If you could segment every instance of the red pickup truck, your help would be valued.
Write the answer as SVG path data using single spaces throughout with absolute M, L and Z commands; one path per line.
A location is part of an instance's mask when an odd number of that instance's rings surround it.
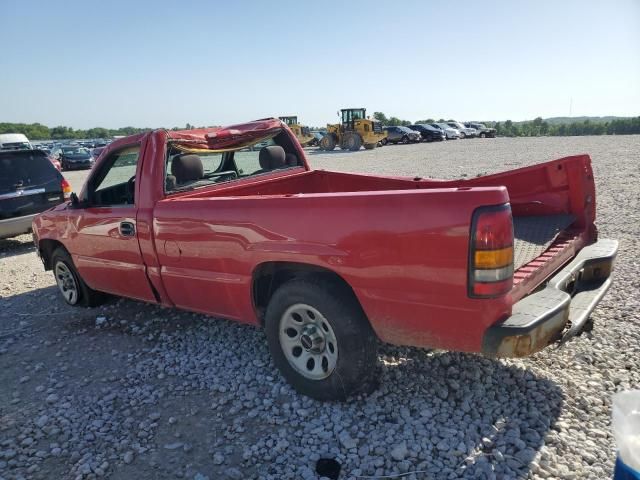
M 352 174 L 309 169 L 304 152 L 291 131 L 277 119 L 266 119 L 229 127 L 180 131 L 157 130 L 117 140 L 103 151 L 79 196 L 34 218 L 34 240 L 46 270 L 52 270 L 65 301 L 72 305 L 95 306 L 107 293 L 263 326 L 275 365 L 298 391 L 318 399 L 338 399 L 372 390 L 376 384 L 377 342 L 480 353 L 490 356 L 527 356 L 554 342 L 565 340 L 583 329 L 593 308 L 607 291 L 618 242 L 596 238 L 594 183 L 589 156 L 578 155 L 490 176 L 451 181 Z

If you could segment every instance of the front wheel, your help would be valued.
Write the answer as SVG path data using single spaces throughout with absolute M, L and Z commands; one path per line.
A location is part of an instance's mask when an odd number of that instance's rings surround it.
M 336 143 L 334 136 L 332 134 L 328 134 L 324 136 L 323 137 L 320 142 L 320 148 L 325 151 L 331 151 L 335 149 Z
M 93 290 L 87 286 L 78 273 L 68 252 L 64 248 L 59 248 L 53 252 L 51 260 L 52 268 L 57 285 L 66 303 L 72 306 L 79 306 L 92 307 L 97 306 L 104 302 L 106 297 L 103 293 Z
M 463 132 L 460 133 L 460 138 L 463 139 L 466 137 L 466 134 Z
M 486 136 L 487 135 L 483 132 L 481 133 L 480 134 L 480 138 L 485 138 Z
M 288 382 L 300 393 L 319 400 L 343 400 L 354 394 L 371 392 L 377 385 L 377 339 L 360 306 L 349 289 L 339 284 L 316 277 L 289 280 L 275 292 L 267 308 L 265 323 L 268 344 L 274 363 Z

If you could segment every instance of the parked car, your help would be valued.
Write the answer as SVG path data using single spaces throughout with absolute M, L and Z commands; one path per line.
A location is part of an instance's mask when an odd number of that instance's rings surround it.
M 29 232 L 35 215 L 65 201 L 71 193 L 71 187 L 50 161 L 43 151 L 23 149 L 0 151 L 0 239 L 8 238 Z
M 408 127 L 409 128 L 420 133 L 423 140 L 428 142 L 435 141 L 441 141 L 446 139 L 446 135 L 443 130 L 434 128 L 430 125 L 426 124 L 415 124 Z
M 421 141 L 421 134 L 416 131 L 403 126 L 386 126 L 382 128 L 387 131 L 386 143 L 391 143 L 395 144 L 402 143 L 413 143 Z
M 266 119 L 229 127 L 178 131 L 154 130 L 114 141 L 101 156 L 77 197 L 37 216 L 33 223 L 35 246 L 46 270 L 52 270 L 60 293 L 69 305 L 97 305 L 107 293 L 263 326 L 274 364 L 299 392 L 318 399 L 340 399 L 376 388 L 378 340 L 398 345 L 482 353 L 487 356 L 524 357 L 581 332 L 591 312 L 608 289 L 618 242 L 597 237 L 595 185 L 589 156 L 579 155 L 483 177 L 449 181 L 366 175 L 310 169 L 303 148 L 278 119 Z M 243 147 L 267 138 L 267 145 L 254 152 Z
M 460 122 L 454 121 L 450 121 L 445 123 L 451 128 L 458 130 L 460 134 L 460 138 L 473 138 L 478 135 L 478 131 L 473 128 L 467 127 Z
M 495 128 L 491 128 L 481 123 L 471 122 L 466 122 L 464 125 L 467 127 L 477 129 L 479 138 L 495 138 L 497 131 Z
M 53 157 L 60 161 L 63 170 L 67 170 L 87 168 L 91 168 L 94 164 L 94 160 L 89 149 L 76 145 L 70 145 L 68 146 L 64 145 L 53 151 Z
M 314 136 L 314 140 L 311 141 L 309 145 L 312 146 L 319 146 L 322 139 L 326 133 L 327 132 L 316 130 L 310 132 Z
M 447 140 L 455 139 L 459 139 L 460 137 L 460 132 L 456 129 L 450 127 L 445 123 L 434 123 L 430 126 L 441 129 L 445 134 Z
M 96 147 L 91 150 L 91 154 L 94 160 L 94 162 L 96 161 L 101 153 L 105 148 L 106 147 Z
M 50 161 L 59 172 L 63 171 L 62 170 L 62 168 L 60 162 L 55 158 L 50 155 L 47 155 L 47 156 Z
M 13 150 L 32 149 L 32 146 L 28 139 L 24 134 L 16 133 L 6 133 L 4 134 L 0 134 L 0 150 Z

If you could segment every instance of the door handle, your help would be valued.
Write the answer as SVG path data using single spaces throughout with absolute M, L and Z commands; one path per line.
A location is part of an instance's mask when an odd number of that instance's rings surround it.
M 135 227 L 133 223 L 131 222 L 124 221 L 120 223 L 119 228 L 119 232 L 122 236 L 127 237 L 131 237 L 135 235 Z

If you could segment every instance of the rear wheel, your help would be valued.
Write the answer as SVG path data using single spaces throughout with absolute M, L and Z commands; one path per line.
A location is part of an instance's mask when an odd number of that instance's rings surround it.
M 267 308 L 265 323 L 267 339 L 274 363 L 289 383 L 300 393 L 319 400 L 342 400 L 354 394 L 371 392 L 377 385 L 377 340 L 361 308 L 349 290 L 341 285 L 318 277 L 311 277 L 302 279 L 293 279 L 281 286 L 274 294 Z
M 479 134 L 480 138 L 486 138 L 486 134 L 483 132 Z
M 323 137 L 320 142 L 320 148 L 323 150 L 327 151 L 331 151 L 335 149 L 336 143 L 334 136 L 332 134 L 328 134 L 324 136 Z
M 51 263 L 56 283 L 66 303 L 73 306 L 80 306 L 91 307 L 100 305 L 106 299 L 106 295 L 100 292 L 93 290 L 87 286 L 78 273 L 68 252 L 64 248 L 59 248 L 52 253 Z
M 402 137 L 401 141 L 404 145 L 405 144 L 409 143 L 409 139 L 406 135 Z
M 387 138 L 386 137 L 384 138 L 379 142 L 383 145 L 381 146 L 383 146 L 387 144 L 388 142 Z
M 467 136 L 466 135 L 464 132 L 460 132 L 460 138 L 463 139 Z

